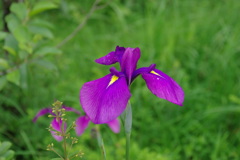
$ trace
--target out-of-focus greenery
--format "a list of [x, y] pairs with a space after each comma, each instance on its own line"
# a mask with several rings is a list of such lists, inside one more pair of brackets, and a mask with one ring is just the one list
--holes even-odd
[[[131, 100], [133, 112], [133, 125], [131, 145], [131, 159], [146, 160], [191, 160], [210, 159], [215, 160], [236, 159], [240, 158], [240, 66], [240, 13], [240, 2], [236, 0], [181, 0], [127, 0], [108, 1], [101, 2], [105, 7], [95, 11], [83, 29], [70, 41], [61, 47], [63, 54], [52, 57], [45, 57], [57, 66], [57, 70], [49, 71], [42, 68], [28, 67], [27, 88], [20, 88], [13, 83], [8, 83], [0, 93], [0, 120], [1, 124], [0, 131], [0, 141], [9, 141], [13, 144], [12, 148], [15, 152], [16, 159], [47, 159], [54, 156], [49, 152], [45, 151], [47, 145], [52, 142], [56, 143], [45, 128], [49, 126], [49, 118], [40, 118], [36, 124], [32, 124], [32, 119], [39, 109], [50, 105], [56, 99], [63, 101], [65, 105], [81, 110], [79, 102], [79, 90], [85, 82], [99, 78], [109, 73], [109, 66], [103, 66], [95, 63], [94, 60], [115, 49], [117, 45], [127, 47], [140, 47], [142, 54], [137, 67], [148, 66], [153, 63], [157, 64], [157, 68], [171, 76], [181, 85], [185, 92], [185, 99], [184, 106], [180, 107], [152, 95], [141, 78], [137, 78], [131, 87], [132, 96]], [[73, 1], [61, 0], [60, 8], [39, 14], [41, 19], [51, 22], [54, 26], [51, 30], [55, 37], [51, 40], [54, 47], [67, 37], [85, 17], [94, 1]], [[106, 149], [108, 159], [123, 159], [125, 151], [124, 131], [119, 134], [115, 135], [105, 125], [101, 125], [102, 134]], [[101, 154], [95, 139], [91, 137], [91, 126], [84, 135], [79, 138], [79, 146], [73, 149], [84, 151], [84, 159], [101, 159]], [[3, 54], [3, 43], [0, 41], [0, 50]], [[72, 114], [72, 121], [76, 118]]]
[[11, 147], [11, 143], [6, 141], [4, 142], [0, 142], [0, 159], [3, 160], [9, 160], [13, 159], [14, 155], [14, 151], [10, 150], [9, 148]]

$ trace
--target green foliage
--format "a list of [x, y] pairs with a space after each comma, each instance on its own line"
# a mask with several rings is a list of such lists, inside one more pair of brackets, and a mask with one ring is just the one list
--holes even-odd
[[[11, 12], [6, 18], [7, 25], [10, 31], [9, 33], [1, 32], [0, 35], [0, 40], [4, 40], [4, 44], [3, 47], [6, 53], [10, 54], [7, 59], [1, 58], [0, 65], [5, 67], [1, 71], [1, 75], [6, 76], [8, 81], [13, 83], [22, 88], [27, 88], [27, 82], [26, 82], [28, 74], [27, 72], [29, 64], [33, 65], [34, 64], [42, 66], [50, 70], [58, 68], [54, 64], [49, 61], [45, 60], [48, 56], [61, 53], [61, 50], [53, 46], [49, 41], [55, 37], [50, 29], [52, 25], [48, 22], [42, 19], [37, 17], [37, 15], [47, 10], [54, 9], [58, 7], [57, 3], [52, 1], [39, 1], [35, 4], [34, 2], [33, 4], [21, 2], [22, 3], [13, 3], [10, 8]], [[2, 89], [6, 83], [1, 83]], [[21, 71], [25, 66], [25, 71], [21, 73]]]
[[[13, 146], [19, 156], [17, 159], [26, 159], [37, 153], [33, 146], [32, 141], [29, 135], [32, 131], [27, 128], [32, 125], [31, 117], [26, 118], [27, 108], [26, 103], [27, 99], [22, 98], [31, 94], [30, 86], [35, 84], [31, 82], [32, 78], [39, 74], [50, 73], [50, 71], [57, 72], [57, 66], [49, 60], [51, 58], [61, 54], [61, 50], [54, 46], [52, 41], [55, 37], [52, 32], [53, 26], [50, 22], [43, 19], [41, 14], [43, 14], [49, 10], [56, 9], [59, 7], [58, 2], [56, 0], [52, 1], [45, 1], [49, 6], [42, 5], [43, 1], [26, 1], [12, 4], [10, 8], [11, 13], [7, 15], [5, 19], [9, 30], [9, 32], [0, 32], [0, 46], [2, 54], [0, 54], [0, 106], [0, 112], [5, 114], [1, 116], [0, 121], [7, 126], [0, 128], [0, 139], [7, 137], [15, 144]], [[20, 155], [25, 155], [24, 158]]]
[[33, 16], [42, 12], [44, 12], [44, 11], [58, 8], [58, 5], [55, 3], [51, 1], [43, 0], [45, 1], [39, 1], [35, 4], [33, 8], [30, 12], [30, 16]]
[[11, 143], [7, 141], [3, 141], [5, 142], [0, 142], [0, 160], [12, 160], [14, 157], [15, 152], [11, 150], [10, 151]]
[[0, 41], [4, 39], [6, 37], [7, 33], [0, 31]]

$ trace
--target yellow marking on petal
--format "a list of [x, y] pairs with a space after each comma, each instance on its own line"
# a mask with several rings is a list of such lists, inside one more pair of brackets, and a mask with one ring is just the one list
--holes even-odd
[[119, 77], [118, 77], [114, 75], [113, 75], [108, 85], [109, 86], [113, 84], [113, 83], [119, 79]]
[[[154, 74], [161, 77], [165, 79], [165, 78], [156, 72], [152, 70], [150, 73]], [[160, 79], [158, 78], [157, 78], [158, 80]]]
[[152, 70], [150, 73], [160, 76], [162, 75], [160, 75], [154, 71]]

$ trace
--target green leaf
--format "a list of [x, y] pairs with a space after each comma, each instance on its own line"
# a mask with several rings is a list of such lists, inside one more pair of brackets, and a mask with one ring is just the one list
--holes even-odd
[[20, 113], [20, 115], [24, 117], [25, 116], [27, 116], [24, 109], [23, 110], [22, 106], [20, 106], [16, 100], [17, 99], [14, 99], [11, 97], [7, 95], [1, 94], [0, 95], [1, 102], [3, 102], [9, 105], [10, 106], [11, 106], [15, 109]]
[[0, 71], [2, 68], [5, 69], [9, 67], [8, 62], [7, 60], [0, 58]]
[[7, 79], [8, 81], [13, 83], [17, 85], [18, 86], [20, 86], [20, 74], [19, 70], [15, 70], [7, 74]]
[[60, 49], [54, 47], [50, 47], [46, 46], [47, 47], [43, 47], [37, 50], [35, 53], [36, 56], [41, 56], [50, 55], [61, 54], [62, 53]]
[[14, 36], [17, 40], [19, 43], [26, 43], [30, 41], [31, 40], [31, 36], [28, 30], [25, 26], [18, 26], [18, 28], [17, 28], [12, 32]]
[[28, 56], [29, 55], [28, 52], [24, 51], [25, 50], [20, 50], [18, 54], [19, 54], [19, 59], [21, 60], [25, 60]]
[[19, 25], [21, 25], [21, 21], [13, 14], [8, 14], [10, 15], [6, 16], [6, 19], [7, 25], [10, 31], [12, 32], [17, 28], [18, 28]]
[[40, 13], [44, 11], [54, 9], [59, 7], [54, 3], [50, 1], [38, 1], [34, 7], [32, 11], [30, 11], [30, 16], [33, 16]]
[[231, 94], [230, 96], [229, 94], [229, 99], [230, 101], [235, 103], [240, 104], [240, 97], [238, 97], [235, 95]]
[[39, 34], [47, 38], [53, 39], [52, 38], [54, 37], [52, 33], [48, 28], [34, 25], [30, 25], [28, 28], [30, 32], [34, 33], [35, 34]]
[[49, 61], [43, 60], [37, 60], [33, 61], [33, 63], [40, 66], [45, 68], [49, 70], [56, 71], [57, 69], [57, 68], [54, 64]]
[[4, 46], [3, 49], [7, 51], [9, 53], [15, 56], [16, 55], [16, 51], [12, 48], [8, 46]]
[[50, 159], [53, 160], [62, 160], [62, 158], [52, 158], [54, 159]]
[[5, 159], [6, 160], [12, 160], [14, 156], [14, 154], [15, 152], [11, 150], [7, 151], [3, 156]]
[[38, 26], [51, 29], [54, 29], [54, 25], [48, 21], [41, 19], [35, 19], [31, 21], [31, 25]]
[[[23, 52], [26, 51], [27, 55], [32, 53], [33, 49], [30, 43], [20, 43], [19, 46], [20, 49], [22, 49]], [[19, 53], [20, 57], [22, 58], [22, 56], [20, 54], [21, 54], [21, 50]]]
[[28, 73], [27, 72], [27, 65], [28, 64], [24, 63], [20, 66], [19, 71], [20, 69], [20, 76], [21, 88], [26, 89], [28, 88], [27, 77]]
[[13, 35], [19, 43], [25, 43], [31, 40], [31, 35], [28, 30], [28, 28], [22, 25], [20, 21], [19, 21], [15, 15], [11, 14], [6, 17], [6, 18], [9, 30], [10, 30]]
[[18, 47], [18, 43], [14, 37], [13, 35], [9, 34], [8, 34], [5, 39], [5, 42], [3, 47], [6, 51], [15, 56], [17, 55]]
[[10, 8], [11, 12], [15, 14], [16, 14], [16, 15], [20, 20], [24, 20], [27, 16], [27, 7], [23, 4], [25, 3], [13, 3]]
[[4, 143], [3, 141], [0, 145], [0, 155], [2, 155], [11, 147], [11, 143], [6, 141]]
[[5, 76], [1, 76], [0, 79], [0, 92], [2, 90], [7, 83], [7, 80]]
[[7, 35], [7, 33], [5, 32], [0, 31], [0, 40], [4, 40]]

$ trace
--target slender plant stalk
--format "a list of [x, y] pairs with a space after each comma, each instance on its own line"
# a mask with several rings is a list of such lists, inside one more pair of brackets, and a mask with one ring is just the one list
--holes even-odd
[[97, 6], [101, 0], [96, 0], [92, 6], [90, 10], [86, 16], [85, 16], [83, 20], [70, 35], [69, 35], [61, 42], [56, 46], [59, 48], [62, 46], [74, 37], [83, 27], [87, 22], [90, 17], [97, 8], [98, 10], [98, 6]]
[[61, 158], [64, 159], [55, 149], [50, 149]]
[[68, 160], [67, 149], [66, 137], [64, 135], [63, 137], [64, 141], [63, 145], [64, 151], [64, 160]]
[[97, 126], [96, 129], [97, 138], [98, 144], [101, 150], [102, 155], [104, 160], [106, 160], [106, 151], [104, 146], [104, 142], [103, 139], [101, 135], [99, 126]]
[[129, 160], [130, 154], [130, 140], [132, 125], [132, 111], [130, 102], [129, 101], [127, 108], [126, 107], [124, 118], [125, 118], [124, 122], [125, 121], [124, 125], [125, 129], [126, 141], [126, 154], [125, 156], [126, 160]]
[[130, 133], [126, 133], [126, 160], [129, 160], [130, 150], [130, 138], [131, 134]]
[[65, 126], [64, 128], [65, 124], [65, 122], [62, 118], [62, 121], [61, 119], [60, 115], [56, 115], [60, 117], [57, 117], [57, 119], [60, 123], [61, 120], [62, 122], [61, 129], [61, 135], [63, 138], [63, 144], [64, 156], [64, 160], [68, 160], [67, 145], [66, 139]]

